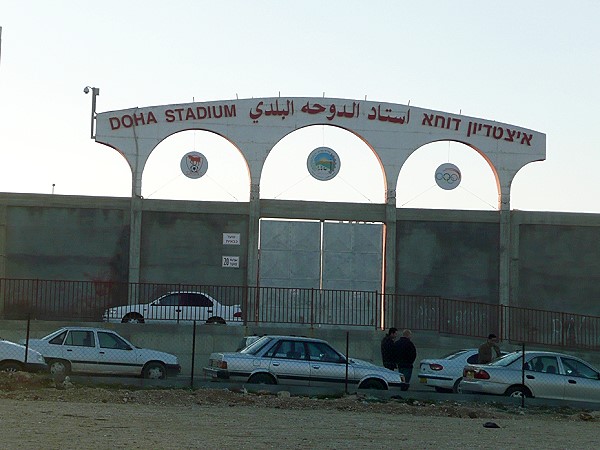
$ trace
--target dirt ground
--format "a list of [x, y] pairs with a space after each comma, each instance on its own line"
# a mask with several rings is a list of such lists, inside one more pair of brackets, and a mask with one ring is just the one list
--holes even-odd
[[[383, 401], [367, 395], [354, 395], [332, 398], [290, 397], [287, 392], [250, 394], [244, 391], [234, 392], [222, 389], [125, 389], [57, 384], [47, 378], [23, 373], [0, 374], [0, 437], [2, 448], [19, 449], [47, 449], [70, 448], [88, 449], [117, 448], [161, 448], [174, 449], [197, 448], [263, 448], [304, 449], [385, 448], [418, 449], [487, 448], [594, 449], [599, 447], [600, 412], [571, 409], [521, 408], [499, 404], [471, 405], [454, 402], [427, 402], [411, 400], [406, 397]], [[483, 427], [488, 422], [494, 422], [499, 428]]]

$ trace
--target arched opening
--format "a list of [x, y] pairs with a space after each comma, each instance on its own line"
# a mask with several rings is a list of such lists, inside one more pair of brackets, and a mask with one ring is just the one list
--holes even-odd
[[[250, 191], [250, 178], [246, 162], [237, 148], [228, 140], [214, 133], [201, 130], [188, 130], [169, 136], [164, 140], [152, 151], [143, 170], [142, 185], [142, 194], [144, 198], [159, 199], [214, 201], [245, 202], [249, 201]], [[188, 178], [181, 170], [181, 161], [184, 155], [192, 151], [201, 153], [205, 157], [208, 164], [208, 169], [204, 175], [199, 178]]]
[[[484, 157], [471, 147], [455, 141], [441, 141], [422, 146], [411, 155], [402, 167], [396, 184], [396, 203], [398, 208], [452, 209], [467, 210], [498, 210], [498, 191], [496, 178], [492, 169]], [[461, 176], [460, 183], [455, 188], [446, 190], [439, 187], [435, 178], [437, 168], [444, 163], [451, 163], [459, 168]]]
[[[342, 128], [326, 125], [313, 125], [292, 132], [279, 141], [272, 149], [264, 164], [260, 183], [261, 198], [293, 200], [365, 203], [385, 203], [385, 182], [380, 162], [369, 146], [356, 135]], [[307, 159], [311, 152], [318, 147], [329, 147], [337, 153], [341, 163], [339, 173], [330, 180], [321, 181], [312, 177], [307, 167]]]

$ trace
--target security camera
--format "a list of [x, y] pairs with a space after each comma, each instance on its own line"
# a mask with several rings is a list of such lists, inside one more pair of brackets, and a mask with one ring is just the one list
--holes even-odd
[[88, 94], [90, 90], [88, 86], [86, 86], [83, 91], [85, 94]]

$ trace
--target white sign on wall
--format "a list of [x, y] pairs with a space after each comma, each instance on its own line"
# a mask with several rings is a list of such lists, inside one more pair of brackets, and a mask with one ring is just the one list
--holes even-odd
[[240, 233], [223, 233], [223, 245], [240, 245]]
[[222, 256], [222, 267], [225, 268], [239, 268], [239, 256]]

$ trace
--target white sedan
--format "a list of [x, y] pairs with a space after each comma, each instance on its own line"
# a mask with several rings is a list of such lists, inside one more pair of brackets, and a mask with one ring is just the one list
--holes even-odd
[[[424, 359], [420, 361], [418, 378], [421, 383], [433, 388], [438, 392], [452, 392], [457, 393], [463, 376], [463, 368], [469, 364], [477, 364], [478, 360], [478, 349], [463, 349], [449, 354], [440, 358], [432, 359]], [[502, 351], [502, 355], [507, 354]]]
[[29, 347], [36, 350], [42, 354], [49, 365], [51, 374], [85, 373], [94, 374], [130, 375], [153, 379], [162, 379], [179, 373], [181, 368], [175, 355], [155, 350], [138, 348], [114, 331], [99, 328], [79, 327], [64, 327], [40, 339], [29, 339]]
[[203, 369], [205, 375], [216, 381], [221, 380], [254, 384], [278, 384], [320, 387], [329, 386], [344, 386], [347, 381], [351, 390], [362, 389], [388, 390], [394, 388], [406, 391], [409, 386], [402, 374], [368, 362], [352, 358], [348, 359], [325, 341], [319, 339], [294, 336], [283, 336], [267, 335], [260, 338], [238, 352], [211, 353], [209, 365]]
[[[26, 351], [26, 347], [22, 345], [5, 340], [0, 339], [0, 371], [8, 372], [25, 371], [32, 372], [47, 371], [48, 367], [42, 354], [30, 348]], [[24, 357], [27, 353], [27, 358]]]
[[585, 361], [574, 356], [561, 353], [542, 351], [526, 351], [524, 357], [522, 352], [518, 351], [507, 355], [486, 365], [468, 365], [463, 370], [463, 379], [460, 384], [461, 392], [472, 393], [502, 395], [513, 397], [533, 397], [574, 401], [595, 402], [600, 402], [600, 372]]
[[103, 321], [114, 323], [133, 323], [164, 322], [175, 323], [195, 321], [220, 324], [232, 324], [243, 325], [241, 305], [226, 306], [222, 304], [206, 293], [185, 291], [174, 291], [163, 295], [150, 303], [126, 305], [114, 307], [104, 311]]

